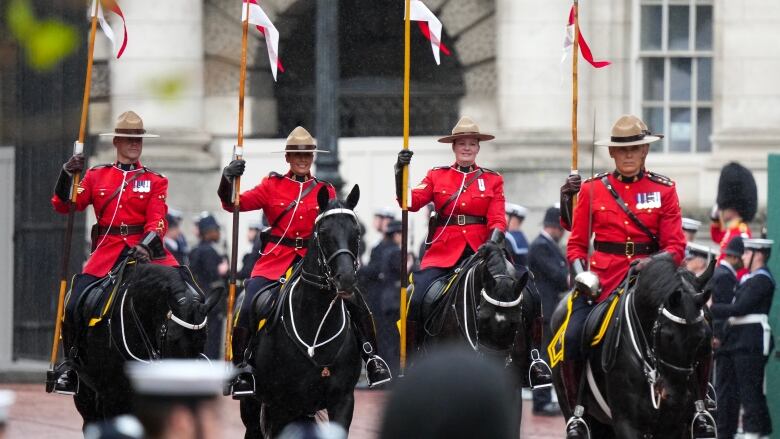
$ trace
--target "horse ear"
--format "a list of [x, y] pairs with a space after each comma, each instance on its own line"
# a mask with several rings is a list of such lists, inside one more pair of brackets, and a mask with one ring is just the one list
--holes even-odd
[[712, 290], [711, 288], [705, 288], [703, 292], [694, 295], [694, 299], [698, 307], [701, 308], [705, 306], [709, 300], [711, 296]]
[[211, 290], [207, 298], [205, 303], [201, 305], [201, 310], [204, 315], [208, 315], [211, 311], [221, 300], [224, 295], [225, 291], [225, 287], [218, 287]]
[[346, 204], [349, 209], [353, 211], [357, 204], [360, 197], [360, 192], [359, 185], [355, 184], [352, 189], [346, 200]]
[[714, 274], [715, 267], [717, 263], [715, 258], [711, 258], [706, 270], [702, 274], [696, 278], [696, 286], [698, 291], [704, 291], [705, 287]]
[[330, 200], [330, 195], [327, 186], [323, 185], [319, 190], [317, 195], [317, 199], [320, 211], [320, 212], [324, 212], [327, 208], [328, 204]]

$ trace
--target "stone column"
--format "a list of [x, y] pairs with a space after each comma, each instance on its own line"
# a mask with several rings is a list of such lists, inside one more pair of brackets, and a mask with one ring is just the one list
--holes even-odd
[[329, 150], [330, 154], [319, 154], [316, 160], [318, 176], [332, 183], [339, 191], [343, 183], [339, 170], [338, 146], [339, 128], [339, 98], [338, 89], [339, 83], [338, 18], [338, 1], [328, 0], [317, 0], [316, 7], [316, 78], [315, 82], [316, 90], [316, 110], [314, 134], [320, 147]]

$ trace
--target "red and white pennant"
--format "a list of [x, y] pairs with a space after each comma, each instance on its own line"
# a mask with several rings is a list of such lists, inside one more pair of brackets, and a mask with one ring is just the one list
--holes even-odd
[[410, 5], [411, 12], [410, 19], [417, 22], [422, 34], [431, 42], [431, 46], [437, 66], [440, 64], [440, 51], [448, 56], [451, 55], [450, 50], [441, 41], [442, 22], [419, 0], [411, 0]]
[[[568, 21], [565, 30], [565, 35], [563, 49], [564, 51], [561, 62], [563, 63], [571, 50], [574, 39], [574, 6], [572, 6], [570, 10]], [[578, 28], [578, 43], [582, 57], [595, 68], [601, 68], [612, 64], [608, 61], [595, 61], [588, 45], [582, 34]]]
[[122, 11], [114, 0], [93, 0], [92, 3], [90, 17], [95, 16], [96, 15], [102, 31], [111, 42], [115, 51], [116, 48], [115, 35], [111, 27], [105, 18], [103, 11], [104, 7], [120, 17], [122, 19], [124, 35], [119, 49], [115, 55], [117, 59], [121, 57], [124, 52], [127, 45], [128, 37], [125, 18]]
[[[256, 0], [248, 0], [249, 17], [248, 22], [256, 26], [258, 30], [265, 38], [269, 60], [273, 77], [276, 82], [277, 70], [283, 73], [284, 69], [278, 55], [279, 33], [267, 15], [258, 4]], [[246, 9], [243, 5], [247, 3], [247, 0], [243, 0], [242, 11], [242, 23], [246, 18]]]

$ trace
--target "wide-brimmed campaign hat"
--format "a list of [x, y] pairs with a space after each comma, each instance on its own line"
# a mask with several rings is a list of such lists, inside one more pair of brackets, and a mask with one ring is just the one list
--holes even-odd
[[139, 115], [132, 111], [126, 111], [118, 116], [114, 131], [110, 133], [101, 133], [100, 136], [124, 137], [143, 138], [154, 138], [159, 137], [159, 135], [147, 133], [143, 126], [143, 120]]
[[640, 119], [633, 115], [623, 115], [614, 124], [611, 131], [611, 138], [594, 142], [597, 146], [620, 147], [649, 144], [662, 139], [664, 135], [658, 134], [652, 134], [645, 123]]
[[311, 152], [330, 153], [326, 150], [317, 149], [315, 140], [307, 130], [300, 126], [298, 126], [292, 130], [287, 139], [285, 149], [281, 150], [271, 151], [273, 153]]
[[480, 141], [492, 140], [496, 137], [489, 134], [481, 133], [479, 127], [471, 118], [465, 116], [460, 119], [452, 130], [452, 134], [438, 139], [438, 142], [445, 143], [451, 143], [460, 138], [474, 138]]

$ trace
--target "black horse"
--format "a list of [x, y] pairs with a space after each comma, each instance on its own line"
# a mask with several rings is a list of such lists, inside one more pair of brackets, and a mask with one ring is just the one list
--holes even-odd
[[[698, 278], [692, 273], [676, 265], [670, 257], [654, 260], [639, 273], [638, 279], [616, 303], [613, 319], [601, 343], [589, 349], [584, 379], [580, 380], [585, 389], [581, 394], [581, 405], [586, 408], [584, 418], [589, 426], [591, 438], [660, 438], [681, 439], [691, 437], [691, 423], [695, 411], [694, 401], [702, 398], [698, 391], [695, 373], [697, 362], [710, 352], [712, 332], [705, 314], [710, 291], [704, 287], [711, 276], [714, 265]], [[554, 313], [552, 318], [553, 334], [560, 327], [566, 313], [565, 298]], [[553, 367], [555, 388], [560, 396], [577, 389], [564, 389], [560, 367]], [[565, 418], [572, 417], [572, 409], [562, 396], [559, 400]]]
[[[533, 312], [527, 304], [529, 292], [526, 288], [529, 276], [527, 271], [518, 271], [506, 257], [502, 246], [491, 240], [486, 243], [473, 255], [460, 264], [453, 275], [444, 283], [452, 282], [445, 294], [430, 306], [423, 306], [424, 332], [420, 350], [424, 353], [427, 348], [446, 343], [466, 344], [480, 355], [496, 360], [513, 369], [513, 376], [518, 377], [518, 385], [522, 383], [528, 370], [529, 358], [527, 354], [528, 344], [526, 339], [527, 323], [531, 321]], [[522, 400], [518, 398], [521, 414]]]
[[132, 395], [131, 385], [124, 372], [124, 364], [129, 361], [149, 362], [164, 358], [195, 358], [200, 356], [205, 342], [206, 315], [222, 296], [223, 289], [212, 291], [207, 299], [201, 291], [184, 280], [189, 274], [184, 267], [176, 268], [153, 264], [137, 264], [129, 258], [122, 279], [111, 302], [109, 311], [98, 324], [90, 327], [78, 338], [77, 345], [78, 354], [74, 365], [79, 377], [79, 390], [74, 397], [76, 407], [86, 424], [111, 418], [131, 411]]
[[355, 185], [345, 202], [329, 200], [327, 189], [323, 187], [317, 195], [321, 213], [315, 222], [313, 235], [306, 255], [283, 286], [277, 305], [278, 320], [266, 327], [257, 336], [248, 361], [254, 368], [257, 395], [241, 399], [241, 416], [246, 429], [245, 438], [276, 437], [288, 423], [312, 420], [315, 413], [326, 409], [329, 420], [339, 424], [348, 431], [352, 420], [354, 404], [354, 389], [361, 371], [361, 359], [358, 345], [344, 301], [349, 300], [356, 294], [357, 258], [360, 235], [360, 228], [353, 210], [359, 199], [359, 187]]

